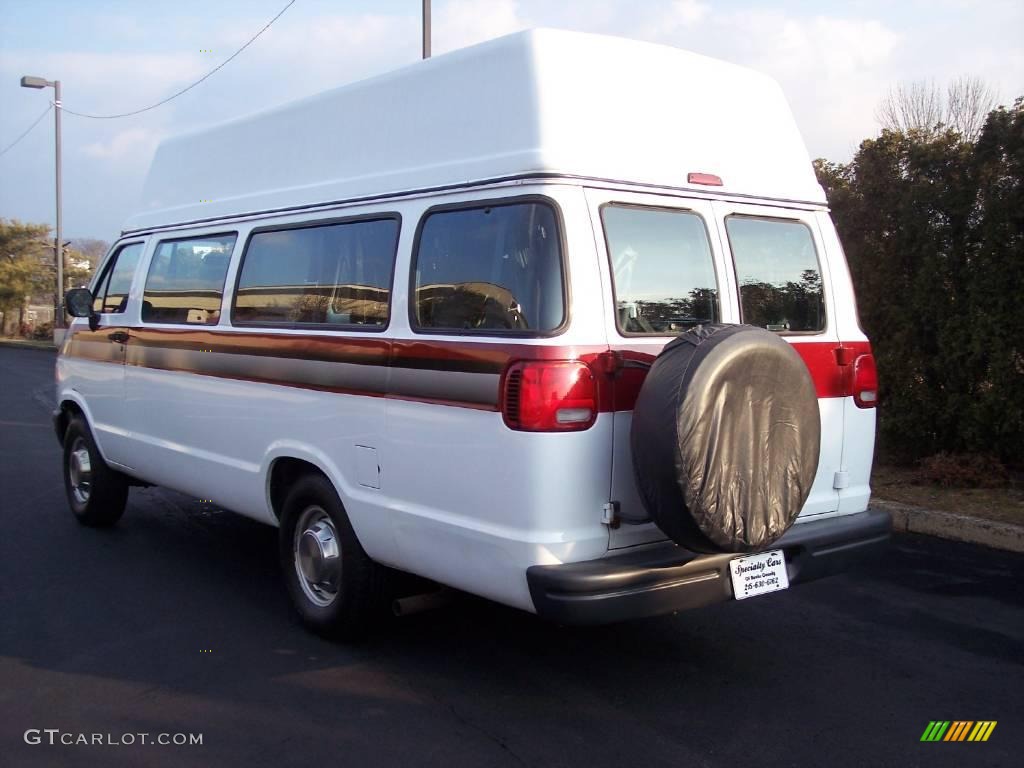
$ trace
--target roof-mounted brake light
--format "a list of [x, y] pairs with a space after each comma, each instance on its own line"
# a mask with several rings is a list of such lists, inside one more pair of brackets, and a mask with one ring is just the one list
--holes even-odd
[[699, 172], [690, 172], [687, 177], [688, 183], [712, 186], [722, 186], [723, 184], [722, 178], [714, 174]]

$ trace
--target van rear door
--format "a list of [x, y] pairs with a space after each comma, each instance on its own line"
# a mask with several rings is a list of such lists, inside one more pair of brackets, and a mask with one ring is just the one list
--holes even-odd
[[710, 322], [739, 322], [731, 275], [724, 260], [712, 204], [706, 200], [588, 188], [587, 196], [603, 278], [604, 306], [614, 308], [605, 318], [609, 346], [615, 357], [612, 474], [609, 493], [621, 525], [611, 528], [610, 548], [619, 548], [665, 539], [665, 534], [648, 520], [635, 485], [630, 444], [633, 405], [650, 364], [669, 340], [697, 325]]
[[759, 326], [778, 333], [801, 355], [810, 372], [817, 391], [821, 421], [821, 449], [817, 473], [808, 499], [801, 514], [803, 518], [837, 512], [839, 505], [839, 494], [835, 487], [842, 464], [844, 421], [844, 381], [838, 351], [840, 343], [833, 281], [815, 211], [766, 205], [714, 202], [714, 208], [721, 242], [737, 287], [739, 322]]
[[632, 406], [649, 364], [671, 338], [703, 322], [749, 323], [773, 330], [792, 344], [808, 366], [818, 392], [822, 426], [822, 442], [818, 470], [802, 517], [834, 513], [839, 509], [839, 494], [834, 486], [841, 467], [843, 446], [843, 400], [838, 390], [841, 380], [835, 349], [839, 346], [830, 276], [815, 212], [777, 207], [587, 189], [602, 270], [606, 271], [606, 306], [615, 307], [607, 319], [609, 345], [618, 355], [619, 370], [616, 375], [611, 500], [616, 502], [620, 526], [611, 530], [610, 547], [619, 548], [664, 539], [664, 534], [648, 521], [634, 483], [630, 445]]

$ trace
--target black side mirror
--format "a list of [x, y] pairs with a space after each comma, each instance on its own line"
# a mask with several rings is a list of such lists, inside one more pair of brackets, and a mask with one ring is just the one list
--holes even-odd
[[93, 310], [93, 297], [90, 291], [86, 288], [78, 288], [68, 291], [65, 295], [65, 305], [67, 313], [74, 317], [88, 317], [90, 328], [95, 331], [98, 326], [98, 316]]
[[68, 314], [74, 317], [88, 317], [92, 312], [93, 297], [90, 291], [86, 288], [76, 288], [68, 291], [65, 295], [65, 303]]

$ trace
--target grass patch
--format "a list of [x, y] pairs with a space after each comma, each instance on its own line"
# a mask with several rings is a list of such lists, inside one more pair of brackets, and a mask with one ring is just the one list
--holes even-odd
[[1000, 487], [950, 487], [941, 485], [929, 480], [932, 474], [930, 469], [910, 468], [876, 464], [872, 473], [872, 492], [875, 497], [925, 508], [967, 515], [983, 519], [1020, 525], [1024, 525], [1024, 487], [1012, 477]]

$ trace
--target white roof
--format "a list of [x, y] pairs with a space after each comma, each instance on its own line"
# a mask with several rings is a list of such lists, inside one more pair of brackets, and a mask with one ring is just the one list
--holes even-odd
[[688, 172], [714, 173], [725, 180], [721, 192], [818, 203], [826, 201], [783, 93], [774, 79], [755, 71], [674, 48], [618, 38], [554, 30], [530, 30], [438, 56], [383, 75], [163, 142], [157, 150], [143, 192], [141, 210], [126, 222], [126, 231], [205, 219], [532, 174], [562, 174], [686, 189]]

